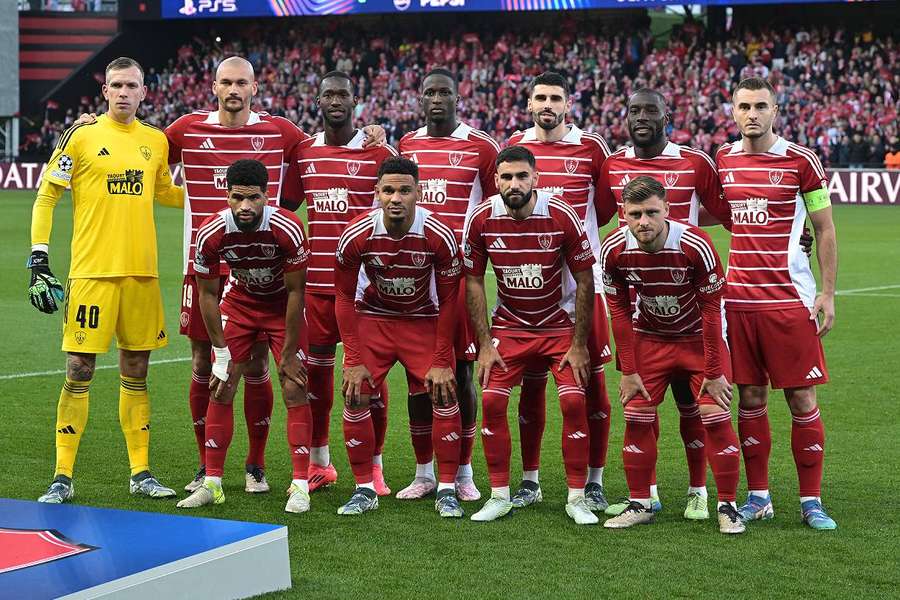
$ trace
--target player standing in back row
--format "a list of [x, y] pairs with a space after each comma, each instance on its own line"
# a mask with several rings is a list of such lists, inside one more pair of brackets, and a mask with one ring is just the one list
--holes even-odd
[[[603, 216], [603, 223], [599, 223], [595, 198], [600, 168], [610, 153], [607, 144], [600, 135], [584, 132], [573, 124], [565, 123], [572, 104], [567, 80], [557, 73], [547, 72], [534, 78], [529, 87], [528, 109], [536, 125], [509, 138], [509, 146], [524, 146], [534, 153], [541, 189], [561, 198], [573, 208], [578, 215], [596, 258], [600, 249], [599, 226], [612, 217], [612, 212]], [[587, 506], [594, 511], [607, 509], [607, 504], [603, 485], [603, 473], [606, 462], [611, 411], [605, 383], [604, 364], [611, 360], [607, 314], [602, 294], [602, 280], [599, 264], [594, 264], [594, 303], [591, 334], [588, 339], [591, 356], [591, 372], [586, 391], [589, 437], [589, 469], [585, 492]], [[528, 368], [523, 377], [519, 414], [523, 468], [523, 482], [513, 498], [513, 505], [523, 507], [542, 500], [538, 474], [541, 442], [546, 418], [546, 368]]]
[[[733, 95], [733, 116], [741, 132], [741, 139], [720, 148], [716, 160], [725, 195], [731, 206], [733, 225], [725, 301], [735, 382], [739, 385], [739, 430], [749, 490], [747, 501], [739, 510], [744, 520], [773, 518], [774, 513], [768, 487], [768, 461], [771, 448], [771, 436], [767, 413], [768, 385], [783, 390], [792, 415], [791, 446], [798, 473], [802, 520], [814, 529], [836, 529], [836, 525], [823, 508], [820, 500], [825, 441], [824, 428], [817, 403], [815, 386], [828, 381], [821, 338], [832, 328], [835, 316], [834, 297], [837, 266], [836, 238], [824, 169], [813, 151], [777, 136], [771, 128], [778, 113], [773, 87], [764, 79], [750, 78], [740, 81]], [[809, 261], [797, 244], [808, 216], [814, 228], [823, 290], [818, 296]]]
[[[485, 133], [457, 120], [458, 83], [454, 74], [447, 70], [438, 68], [431, 71], [423, 78], [420, 102], [427, 126], [404, 135], [399, 144], [400, 154], [418, 164], [422, 193], [420, 204], [442, 217], [453, 228], [457, 243], [461, 244], [465, 217], [484, 199], [496, 193], [494, 178], [496, 157], [500, 149], [497, 143]], [[474, 483], [471, 462], [476, 430], [477, 402], [473, 378], [473, 361], [475, 357], [475, 342], [465, 304], [465, 284], [461, 280], [455, 341], [457, 391], [463, 427], [459, 473], [455, 482], [460, 501], [473, 501], [480, 499], [481, 495]], [[410, 432], [417, 459], [416, 475], [411, 485], [396, 494], [399, 499], [419, 498], [431, 492], [436, 486], [432, 464], [431, 425], [431, 407], [426, 402], [421, 406], [410, 405]]]

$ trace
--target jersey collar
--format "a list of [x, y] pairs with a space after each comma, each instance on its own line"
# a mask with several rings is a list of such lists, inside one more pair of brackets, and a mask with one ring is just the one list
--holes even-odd
[[[573, 124], [568, 124], [569, 128], [565, 136], [559, 141], [567, 143], [580, 143], [582, 136], [584, 132], [580, 128]], [[532, 126], [524, 131], [523, 134], [522, 141], [539, 141], [536, 135], [536, 126]]]
[[[669, 140], [660, 155], [660, 157], [668, 157], [681, 158], [681, 150], [680, 146], [670, 141]], [[636, 158], [634, 145], [625, 147], [625, 158], [630, 159]]]
[[[209, 113], [207, 117], [204, 121], [205, 124], [220, 125], [219, 115], [217, 110]], [[261, 122], [260, 114], [251, 110], [246, 126], [249, 126], [257, 124]]]
[[[457, 128], [453, 131], [449, 137], [464, 140], [468, 139], [469, 134], [472, 130], [471, 126], [463, 122], [459, 122]], [[429, 137], [427, 131], [427, 126], [418, 129], [415, 133], [414, 138], [425, 138]]]

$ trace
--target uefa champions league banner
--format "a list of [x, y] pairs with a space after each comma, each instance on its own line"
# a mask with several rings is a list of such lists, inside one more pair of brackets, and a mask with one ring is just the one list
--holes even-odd
[[[162, 0], [162, 18], [178, 19], [241, 17], [275, 17], [412, 12], [466, 11], [532, 11], [625, 8], [684, 4], [684, 0]], [[695, 0], [692, 4], [715, 5], [754, 4], [771, 2], [771, 0]], [[850, 0], [785, 0], [789, 2], [837, 2]]]
[[[900, 171], [879, 169], [854, 170], [846, 169], [826, 170], [829, 182], [828, 189], [832, 204], [896, 205], [900, 207]], [[29, 190], [38, 188], [41, 175], [46, 167], [46, 163], [0, 162], [0, 190]], [[173, 165], [172, 176], [176, 183], [180, 185], [182, 180], [181, 165]]]

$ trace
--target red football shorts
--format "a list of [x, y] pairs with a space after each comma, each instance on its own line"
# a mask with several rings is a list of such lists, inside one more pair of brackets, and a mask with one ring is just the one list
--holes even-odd
[[361, 345], [360, 352], [364, 364], [371, 374], [374, 381], [374, 389], [367, 382], [363, 382], [362, 394], [371, 394], [378, 390], [390, 370], [396, 362], [400, 362], [406, 370], [409, 394], [426, 393], [425, 378], [432, 365], [436, 335], [437, 318], [417, 318], [413, 319], [381, 318], [357, 314], [357, 334]]
[[[705, 365], [702, 337], [696, 337], [680, 340], [668, 339], [661, 337], [636, 334], [634, 351], [638, 373], [651, 399], [650, 405], [657, 406], [663, 402], [666, 390], [674, 379], [681, 381], [688, 377], [694, 398], [700, 404], [717, 404], [708, 394], [697, 398], [704, 377]], [[722, 340], [720, 350], [723, 373], [728, 381], [732, 382], [731, 359], [726, 342]]]
[[323, 294], [305, 293], [305, 309], [309, 343], [312, 346], [334, 346], [341, 340], [335, 314], [335, 296]]
[[519, 337], [499, 330], [492, 330], [494, 344], [507, 367], [506, 372], [499, 366], [492, 367], [487, 388], [512, 388], [520, 384], [526, 367], [530, 370], [550, 371], [557, 383], [557, 388], [561, 385], [577, 386], [571, 366], [559, 371], [559, 364], [571, 345], [572, 333], [550, 334], [539, 337], [523, 336]]
[[796, 388], [827, 383], [828, 377], [821, 339], [816, 335], [817, 326], [815, 321], [810, 320], [810, 311], [804, 307], [793, 309], [757, 311], [726, 310], [729, 345], [731, 349], [735, 384], [770, 386], [777, 389]]
[[[220, 305], [225, 338], [232, 356], [232, 361], [236, 363], [246, 362], [250, 359], [252, 346], [261, 339], [266, 341], [277, 362], [280, 362], [285, 336], [285, 304], [275, 303], [263, 310], [258, 305], [251, 307], [242, 299], [227, 296]], [[305, 365], [308, 348], [305, 323], [301, 323], [301, 330], [298, 342], [298, 354]]]
[[[180, 334], [184, 335], [193, 340], [209, 342], [209, 337], [201, 313], [199, 298], [199, 292], [194, 275], [185, 275], [183, 281], [182, 298], [180, 320]], [[221, 299], [224, 288], [228, 280], [228, 276], [220, 276], [219, 283], [219, 299]]]

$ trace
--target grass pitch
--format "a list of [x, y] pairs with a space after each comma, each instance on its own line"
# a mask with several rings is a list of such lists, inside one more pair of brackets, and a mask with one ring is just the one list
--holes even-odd
[[[687, 476], [675, 407], [670, 401], [663, 405], [658, 472], [663, 509], [655, 525], [622, 532], [574, 525], [563, 513], [566, 489], [560, 450], [561, 425], [552, 384], [541, 476], [546, 501], [493, 524], [440, 520], [431, 501], [405, 502], [383, 497], [379, 511], [359, 518], [339, 518], [335, 512], [353, 490], [352, 476], [342, 444], [340, 409], [336, 406], [332, 420], [332, 457], [341, 477], [334, 487], [314, 494], [312, 512], [297, 517], [282, 512], [291, 469], [284, 434], [284, 409], [277, 397], [266, 470], [274, 492], [259, 497], [243, 493], [243, 462], [247, 440], [240, 415], [225, 472], [226, 504], [192, 511], [191, 515], [286, 524], [289, 528], [294, 589], [271, 598], [549, 597], [584, 598], [621, 597], [898, 597], [900, 581], [896, 558], [900, 530], [891, 498], [897, 487], [900, 456], [895, 372], [900, 348], [893, 317], [900, 312], [900, 210], [886, 207], [835, 207], [840, 253], [836, 326], [825, 342], [832, 382], [819, 391], [827, 435], [824, 502], [839, 525], [838, 531], [817, 533], [801, 526], [790, 442], [790, 417], [780, 394], [773, 396], [770, 411], [773, 434], [771, 481], [776, 520], [752, 525], [744, 536], [720, 536], [714, 520], [696, 524], [682, 519]], [[26, 299], [28, 236], [33, 192], [3, 192], [2, 246], [0, 250], [0, 329], [8, 340], [0, 351], [0, 458], [0, 497], [36, 500], [53, 475], [55, 405], [63, 379], [64, 358], [59, 349], [62, 316], [37, 313]], [[154, 354], [149, 379], [153, 410], [152, 463], [156, 476], [179, 490], [195, 473], [196, 452], [187, 400], [189, 344], [176, 334], [181, 283], [181, 211], [157, 210], [161, 273], [170, 337], [170, 346]], [[77, 502], [95, 506], [176, 513], [175, 502], [129, 497], [127, 458], [118, 422], [116, 354], [101, 355], [91, 392], [91, 415], [76, 469]], [[385, 452], [385, 478], [395, 491], [407, 484], [413, 473], [414, 459], [409, 440], [403, 374], [396, 368], [391, 376], [390, 426]], [[64, 199], [56, 210], [50, 266], [62, 280], [67, 272], [71, 226], [70, 202]], [[626, 493], [620, 450], [624, 424], [620, 409], [614, 409], [606, 487], [611, 500]], [[484, 494], [489, 491], [480, 441], [475, 450], [476, 481]], [[719, 229], [710, 231], [724, 256], [727, 233]], [[518, 481], [519, 456], [514, 438], [513, 483]], [[609, 388], [615, 391], [619, 376], [609, 368]], [[464, 506], [470, 515], [481, 503]]]

